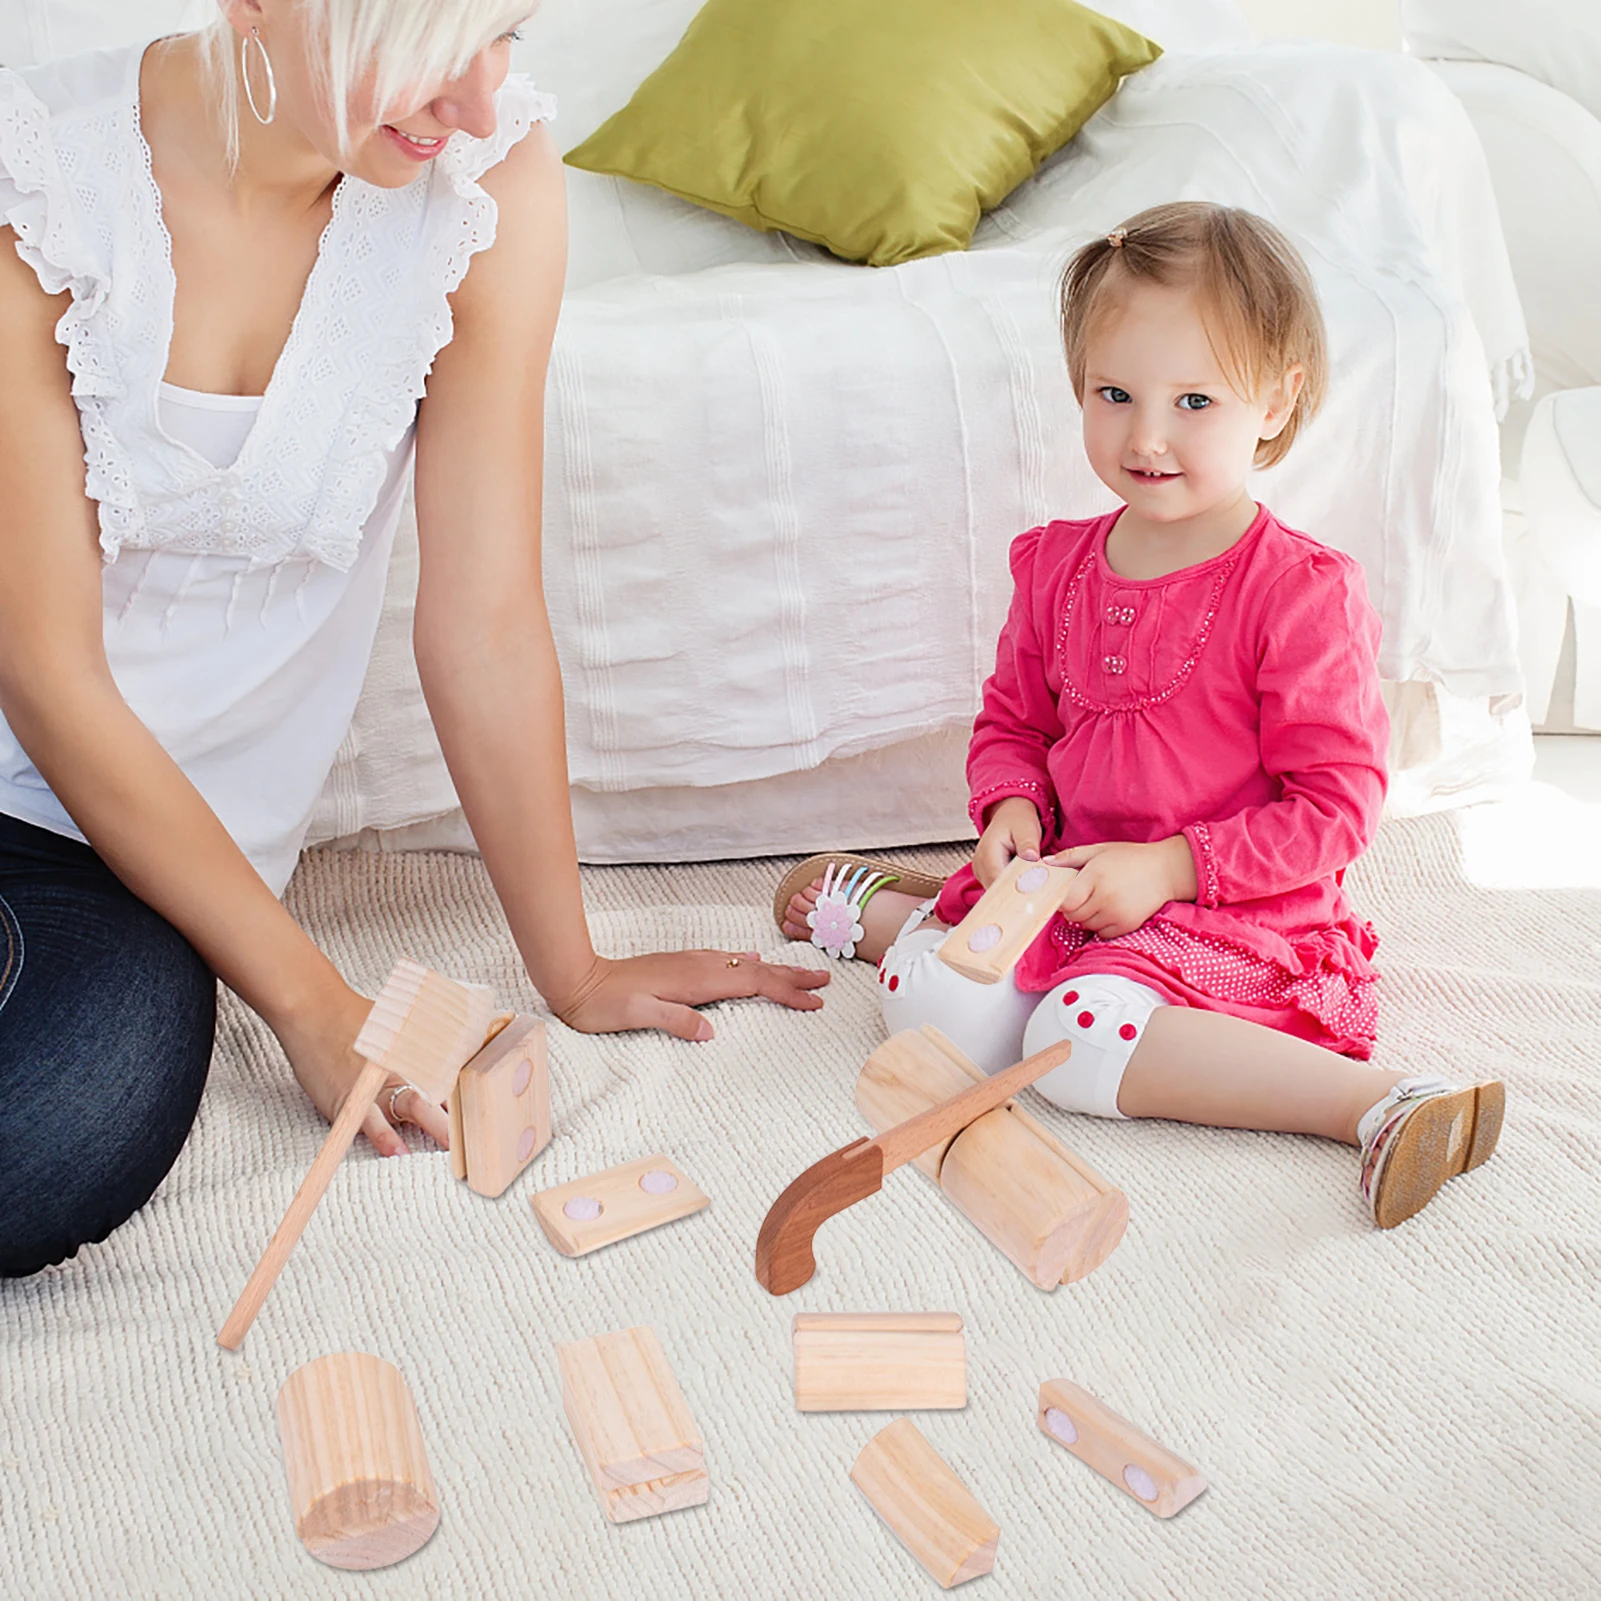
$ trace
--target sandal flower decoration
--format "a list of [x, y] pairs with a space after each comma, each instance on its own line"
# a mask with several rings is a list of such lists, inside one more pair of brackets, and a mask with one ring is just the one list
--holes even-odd
[[872, 894], [894, 880], [892, 876], [859, 867], [852, 872], [849, 864], [831, 864], [826, 868], [816, 907], [806, 915], [806, 923], [812, 928], [811, 943], [835, 958], [852, 959], [864, 931], [860, 918], [861, 911]]

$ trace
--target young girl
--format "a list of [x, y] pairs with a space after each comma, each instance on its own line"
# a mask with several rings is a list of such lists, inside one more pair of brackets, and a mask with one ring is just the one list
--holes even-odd
[[[878, 962], [885, 1021], [892, 1032], [931, 1022], [991, 1073], [1066, 1037], [1074, 1053], [1036, 1087], [1068, 1111], [1324, 1135], [1360, 1149], [1360, 1188], [1378, 1226], [1390, 1228], [1424, 1207], [1445, 1180], [1485, 1161], [1496, 1146], [1505, 1100], [1501, 1083], [1465, 1086], [1368, 1067], [1376, 1024], [1373, 930], [1352, 911], [1339, 881], [1375, 835], [1385, 788], [1387, 725], [1374, 662], [1380, 629], [1357, 562], [1280, 523], [1246, 492], [1247, 469], [1280, 461], [1322, 397], [1326, 362], [1322, 322], [1305, 264], [1275, 228], [1241, 210], [1186, 202], [1148, 209], [1076, 253], [1062, 280], [1062, 331], [1091, 467], [1126, 503], [1111, 515], [1033, 528], [1011, 547], [1015, 594], [969, 749], [970, 814], [983, 832], [972, 863], [935, 890], [856, 858], [813, 858], [781, 885], [777, 909], [786, 934]], [[938, 961], [936, 947], [1013, 857], [1041, 854], [1080, 870], [1057, 917], [1021, 958], [1009, 983], [978, 985]]]

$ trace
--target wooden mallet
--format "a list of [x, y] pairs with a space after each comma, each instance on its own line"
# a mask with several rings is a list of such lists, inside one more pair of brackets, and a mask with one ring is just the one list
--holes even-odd
[[1068, 1060], [1072, 1045], [1063, 1040], [871, 1139], [859, 1139], [815, 1163], [795, 1179], [774, 1202], [761, 1226], [756, 1247], [756, 1277], [775, 1296], [788, 1294], [810, 1280], [816, 1268], [812, 1240], [822, 1222], [882, 1189], [884, 1176], [955, 1134]]
[[367, 1061], [333, 1124], [323, 1146], [217, 1338], [220, 1346], [237, 1351], [388, 1076], [393, 1074], [407, 1081], [424, 1097], [438, 1104], [447, 1098], [463, 1065], [482, 1048], [494, 1014], [493, 996], [486, 986], [460, 984], [403, 957], [395, 966], [353, 1045]]

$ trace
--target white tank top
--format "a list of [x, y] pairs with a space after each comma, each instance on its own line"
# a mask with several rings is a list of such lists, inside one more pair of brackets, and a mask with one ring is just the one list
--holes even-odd
[[[381, 609], [387, 564], [412, 454], [415, 412], [430, 364], [452, 332], [448, 299], [476, 252], [494, 242], [495, 206], [477, 180], [554, 107], [522, 78], [509, 79], [498, 97], [499, 129], [488, 141], [457, 135], [413, 185], [386, 191], [344, 177], [289, 339], [264, 397], [208, 396], [165, 384], [174, 288], [169, 246], [137, 108], [142, 47], [70, 58], [20, 74], [0, 69], [0, 214], [48, 292], [73, 291], [56, 335], [67, 349], [103, 552], [104, 639], [110, 667], [123, 697], [192, 781], [275, 892], [287, 884], [321, 787], [355, 708]], [[72, 837], [83, 837], [0, 719], [0, 812]]]

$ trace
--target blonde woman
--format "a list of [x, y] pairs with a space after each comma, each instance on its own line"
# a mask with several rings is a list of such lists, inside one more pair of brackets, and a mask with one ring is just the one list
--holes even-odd
[[[595, 955], [585, 924], [567, 795], [561, 688], [540, 571], [542, 395], [565, 267], [564, 197], [547, 100], [508, 72], [509, 47], [528, 0], [220, 0], [220, 18], [202, 33], [0, 77], [0, 770], [0, 1274], [29, 1274], [108, 1234], [151, 1196], [187, 1137], [207, 1074], [218, 976], [271, 1025], [302, 1088], [331, 1118], [358, 1069], [350, 1048], [367, 1007], [278, 901], [357, 696], [381, 603], [387, 555], [413, 455], [422, 563], [414, 639], [425, 692], [452, 773], [530, 978], [560, 1018], [587, 1032], [657, 1027], [691, 1040], [711, 1037], [697, 1004], [757, 994], [808, 1009], [822, 975], [710, 951], [610, 960]], [[363, 1126], [380, 1153], [401, 1153], [400, 1120], [447, 1140], [443, 1111], [395, 1082]]]

